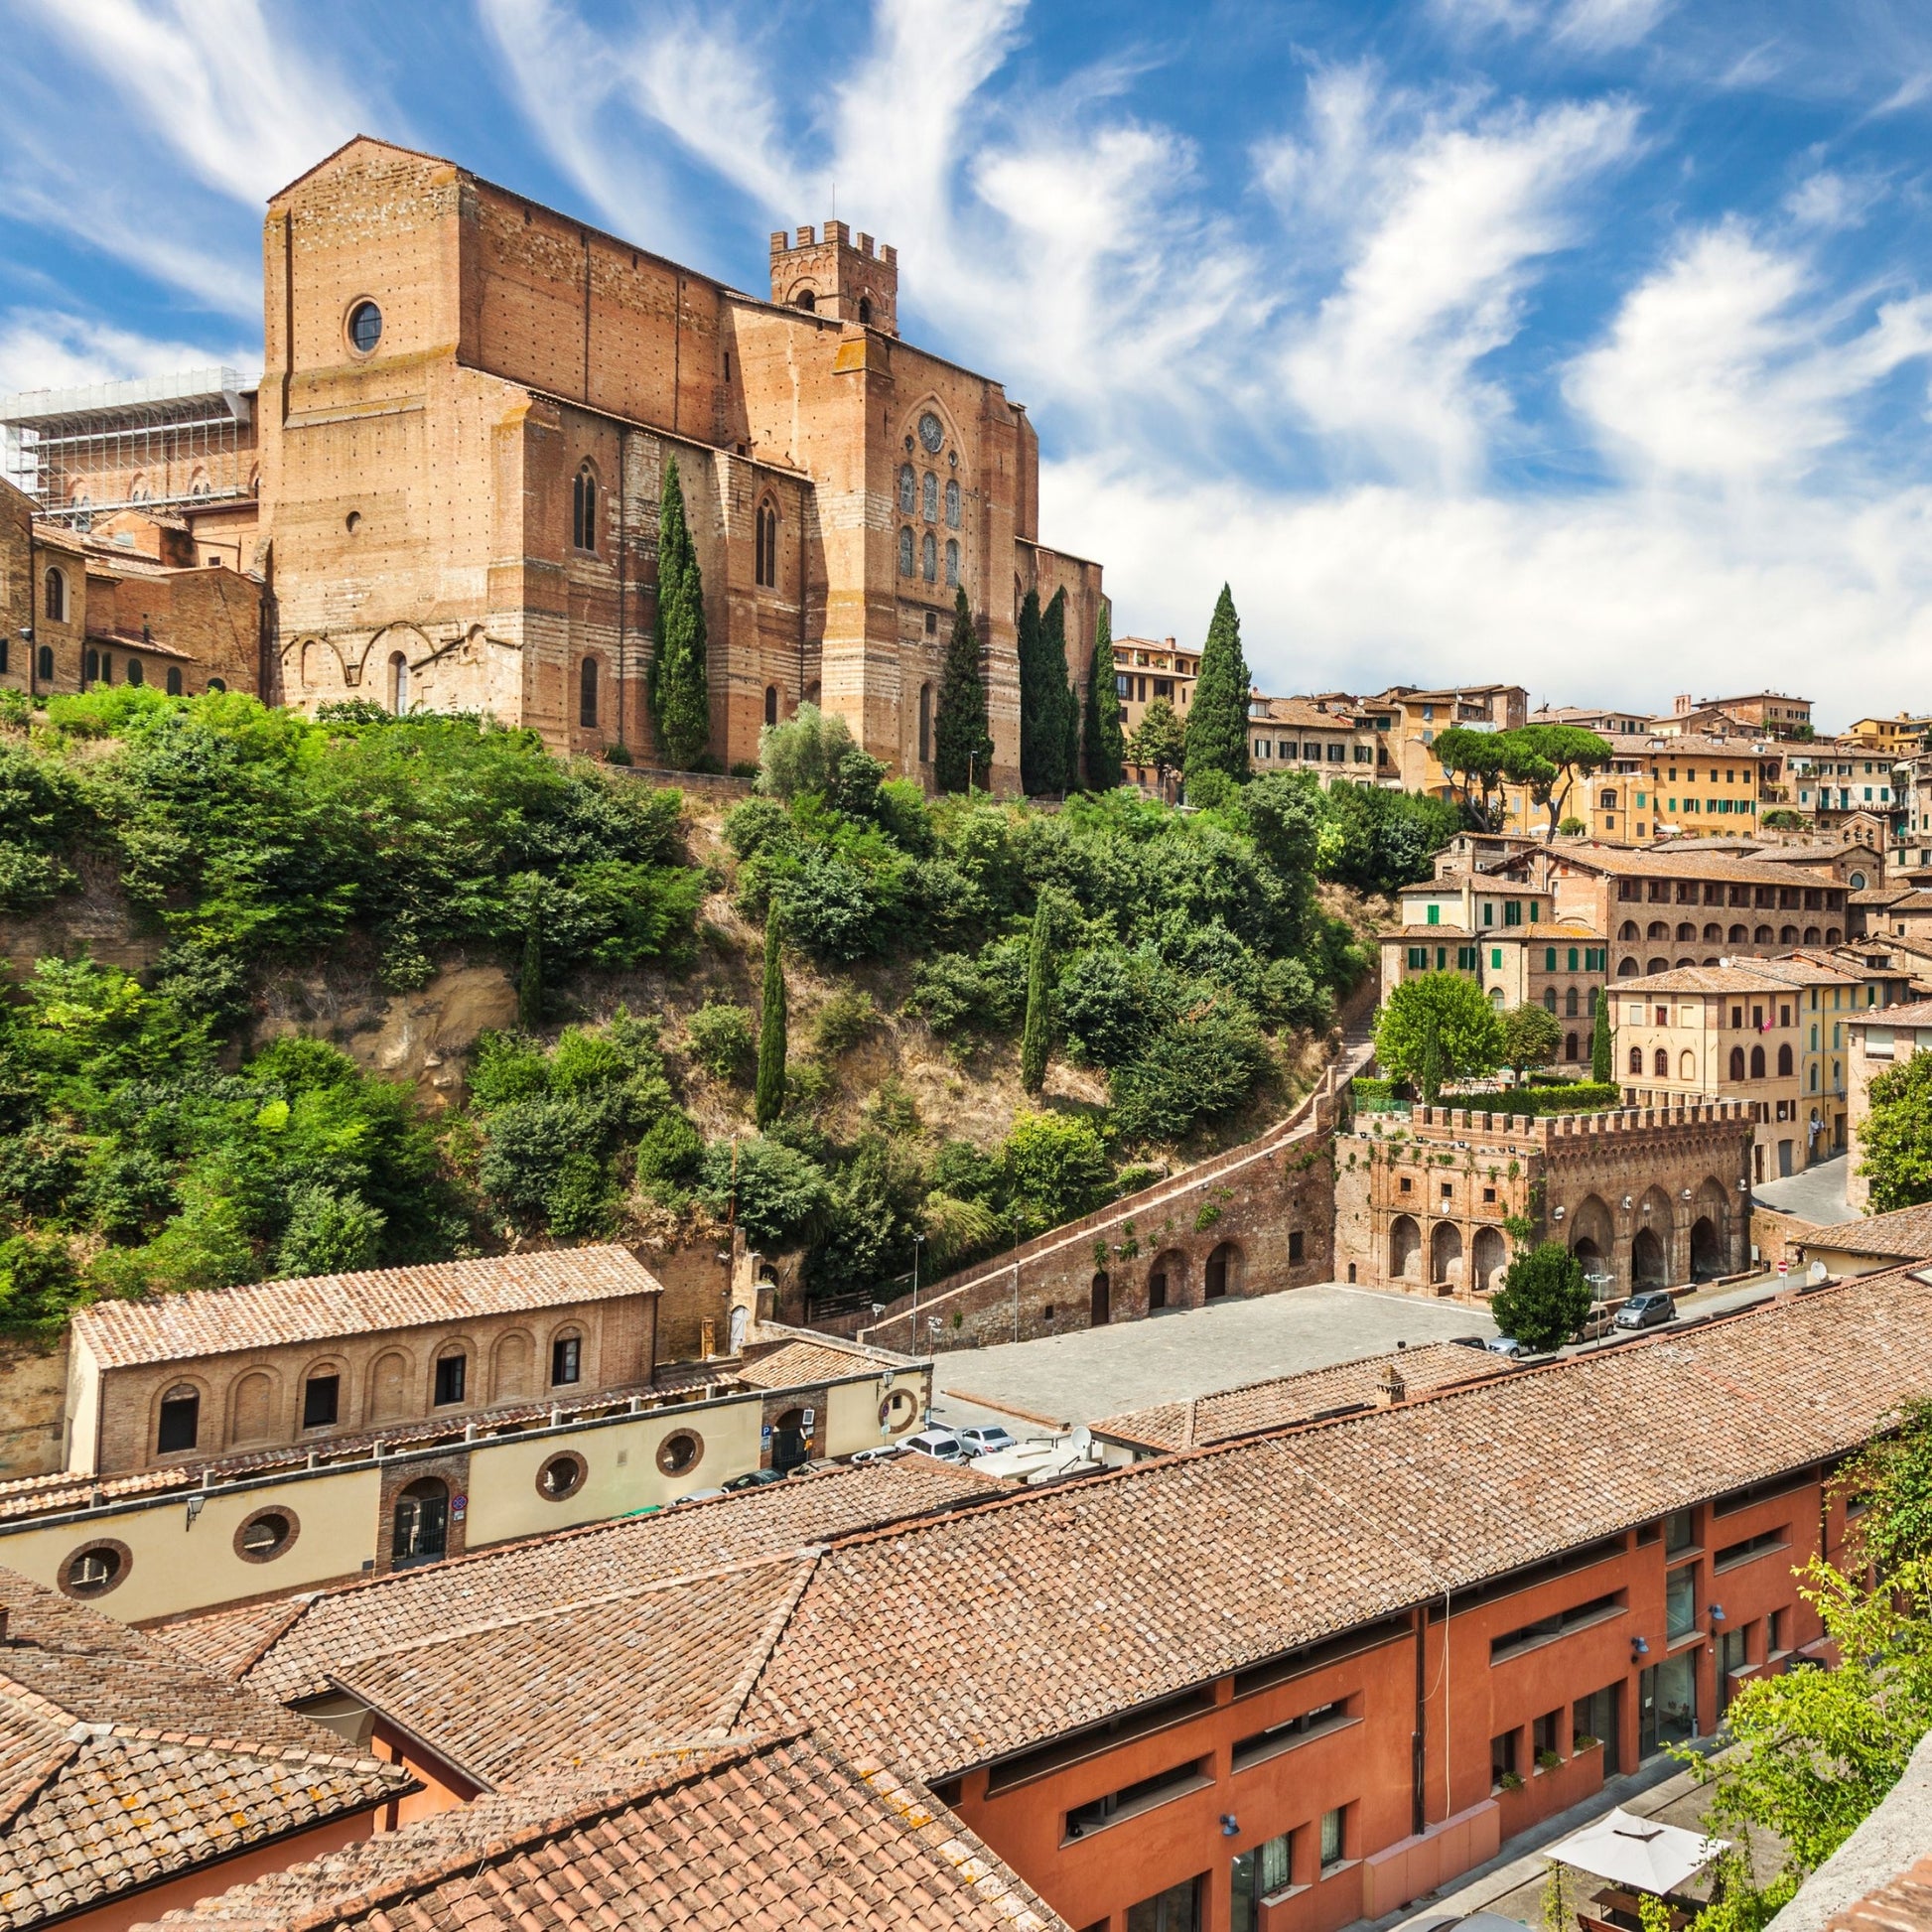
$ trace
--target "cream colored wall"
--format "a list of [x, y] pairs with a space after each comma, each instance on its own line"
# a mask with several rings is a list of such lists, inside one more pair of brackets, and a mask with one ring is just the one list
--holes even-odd
[[[481, 1447], [472, 1451], [467, 1538], [468, 1549], [669, 1503], [694, 1490], [717, 1487], [730, 1477], [759, 1466], [762, 1399], [751, 1396], [709, 1407], [661, 1412], [568, 1436], [548, 1435]], [[567, 1449], [583, 1456], [590, 1470], [583, 1487], [562, 1503], [545, 1500], [536, 1487], [537, 1472], [550, 1457]], [[659, 1444], [681, 1430], [692, 1430], [703, 1440], [704, 1451], [696, 1466], [673, 1478], [659, 1471], [655, 1458]]]
[[[122, 1621], [139, 1622], [188, 1613], [261, 1594], [301, 1589], [358, 1575], [376, 1556], [384, 1462], [305, 1472], [240, 1488], [180, 1492], [133, 1507], [56, 1523], [0, 1526], [0, 1564], [56, 1588], [62, 1569], [81, 1546], [105, 1538], [127, 1545], [132, 1560], [123, 1584], [91, 1604]], [[711, 1489], [759, 1465], [765, 1391], [709, 1404], [650, 1412], [615, 1423], [473, 1443], [469, 1448], [466, 1536], [468, 1550], [670, 1503], [693, 1490]], [[885, 1369], [879, 1378], [834, 1386], [827, 1396], [823, 1454], [844, 1455], [882, 1443], [878, 1407], [894, 1384], [913, 1389], [916, 1409], [900, 1434], [917, 1427], [929, 1399], [929, 1371]], [[299, 1533], [286, 1554], [269, 1563], [247, 1563], [234, 1551], [235, 1532], [247, 1517], [270, 1506], [285, 1507], [299, 1520]], [[544, 1499], [535, 1484], [542, 1463], [565, 1449], [583, 1455], [590, 1471], [581, 1489], [560, 1503]], [[655, 1451], [667, 1436], [693, 1430], [705, 1445], [699, 1463], [675, 1477], [658, 1470]], [[196, 1521], [188, 1522], [190, 1496], [201, 1502]]]
[[70, 1333], [68, 1368], [66, 1467], [75, 1473], [92, 1474], [98, 1469], [98, 1427], [100, 1411], [101, 1373], [91, 1349], [78, 1333]]
[[[45, 1526], [23, 1526], [0, 1536], [0, 1564], [56, 1588], [62, 1567], [79, 1546], [106, 1537], [125, 1544], [133, 1556], [124, 1584], [90, 1604], [122, 1621], [135, 1622], [187, 1612], [259, 1593], [296, 1589], [357, 1574], [373, 1553], [381, 1468], [372, 1465], [229, 1491], [207, 1491], [197, 1520], [190, 1526], [186, 1494], [156, 1500], [146, 1507]], [[233, 1550], [234, 1533], [246, 1517], [271, 1504], [289, 1507], [300, 1523], [299, 1535], [285, 1555], [267, 1564], [244, 1562]]]

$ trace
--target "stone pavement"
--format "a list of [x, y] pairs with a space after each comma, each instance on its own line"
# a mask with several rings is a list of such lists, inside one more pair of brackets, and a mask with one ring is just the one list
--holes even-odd
[[1020, 1437], [1038, 1433], [1005, 1411], [981, 1410], [965, 1398], [982, 1394], [1039, 1419], [1074, 1423], [1391, 1350], [1398, 1340], [1416, 1343], [1497, 1331], [1488, 1314], [1449, 1302], [1330, 1284], [1164, 1312], [1138, 1319], [1036, 1340], [939, 1354], [935, 1362], [935, 1420], [952, 1425], [1003, 1419]]
[[1832, 1225], [1857, 1217], [1857, 1212], [1847, 1204], [1845, 1192], [1849, 1156], [1842, 1154], [1817, 1164], [1799, 1174], [1762, 1181], [1752, 1189], [1756, 1202], [1818, 1225]]

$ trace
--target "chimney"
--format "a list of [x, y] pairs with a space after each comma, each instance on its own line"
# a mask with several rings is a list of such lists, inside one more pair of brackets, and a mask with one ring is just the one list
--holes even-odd
[[1406, 1386], [1393, 1357], [1388, 1360], [1378, 1381], [1375, 1404], [1380, 1407], [1390, 1407], [1402, 1403], [1406, 1397]]

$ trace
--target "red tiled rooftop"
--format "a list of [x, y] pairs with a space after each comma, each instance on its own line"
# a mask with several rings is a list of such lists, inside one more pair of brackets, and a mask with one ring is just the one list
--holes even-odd
[[107, 1369], [388, 1329], [410, 1327], [661, 1292], [661, 1285], [625, 1248], [606, 1245], [295, 1280], [130, 1301], [102, 1301], [78, 1310], [73, 1318], [74, 1336]]
[[1065, 1922], [928, 1792], [871, 1760], [847, 1761], [808, 1737], [655, 1755], [639, 1765], [600, 1765], [484, 1798], [169, 1914], [160, 1923], [175, 1932], [317, 1932], [473, 1931], [477, 1926], [594, 1926], [610, 1932], [704, 1932], [719, 1926], [809, 1928], [809, 1932], [1066, 1932]]

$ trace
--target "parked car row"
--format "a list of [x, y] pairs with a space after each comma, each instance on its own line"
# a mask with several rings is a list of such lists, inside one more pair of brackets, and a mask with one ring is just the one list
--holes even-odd
[[[1599, 1319], [1584, 1329], [1581, 1339], [1595, 1340], [1610, 1332], [1628, 1334], [1676, 1321], [1679, 1312], [1672, 1293], [1668, 1290], [1652, 1289], [1635, 1291], [1618, 1309], [1605, 1325]], [[1532, 1352], [1522, 1343], [1508, 1334], [1490, 1337], [1462, 1336], [1453, 1338], [1463, 1345], [1488, 1351], [1511, 1360], [1523, 1359]]]

